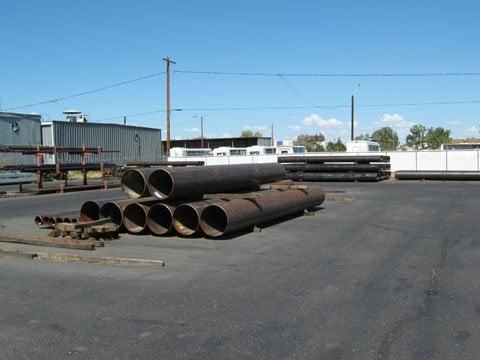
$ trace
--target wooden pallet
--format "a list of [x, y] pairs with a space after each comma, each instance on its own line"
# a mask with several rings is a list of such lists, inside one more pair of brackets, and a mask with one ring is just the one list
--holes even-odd
[[110, 219], [101, 219], [96, 221], [72, 223], [60, 223], [56, 224], [54, 230], [48, 236], [55, 237], [69, 237], [73, 239], [103, 239], [110, 240], [118, 237], [119, 228], [117, 224], [112, 223]]

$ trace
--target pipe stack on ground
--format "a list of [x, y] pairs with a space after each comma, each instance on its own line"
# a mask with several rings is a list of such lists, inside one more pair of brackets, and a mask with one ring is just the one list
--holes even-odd
[[[169, 167], [154, 167], [130, 169], [125, 172], [121, 181], [124, 192], [129, 198], [103, 202], [88, 201], [83, 204], [81, 212], [82, 218], [94, 220], [107, 217], [127, 231], [133, 234], [150, 233], [157, 235], [167, 235], [175, 231], [182, 236], [192, 236], [202, 232], [214, 238], [289, 215], [320, 204], [325, 200], [323, 190], [317, 187], [304, 189], [270, 190], [258, 191], [260, 185], [282, 181], [286, 175], [282, 163], [264, 164], [232, 165], [173, 168]], [[208, 199], [204, 199], [204, 194], [211, 194]]]
[[278, 162], [283, 163], [287, 172], [286, 177], [295, 181], [368, 181], [372, 182], [379, 181], [389, 178], [390, 171], [389, 156], [377, 155], [344, 155], [340, 156], [316, 155], [308, 156], [304, 155], [292, 156], [278, 156]]

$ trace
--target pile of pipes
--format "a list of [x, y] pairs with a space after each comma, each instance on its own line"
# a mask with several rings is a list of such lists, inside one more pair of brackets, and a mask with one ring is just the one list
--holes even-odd
[[82, 205], [80, 217], [81, 221], [93, 221], [102, 218], [109, 218], [123, 230], [133, 234], [148, 233], [156, 235], [167, 235], [175, 232], [182, 236], [201, 234], [214, 238], [246, 229], [318, 206], [325, 200], [324, 191], [318, 187], [286, 188], [271, 188], [267, 190], [259, 190], [262, 184], [277, 183], [285, 178], [285, 171], [281, 164], [271, 164], [247, 164], [173, 168], [167, 167], [130, 169], [123, 174], [121, 181], [122, 188], [128, 198], [105, 201], [87, 201]]
[[76, 223], [80, 221], [80, 219], [77, 212], [71, 212], [67, 213], [50, 215], [38, 215], [34, 217], [34, 223], [39, 226], [44, 226], [54, 228], [56, 224], [63, 223]]
[[357, 155], [328, 156], [320, 155], [307, 155], [294, 156], [278, 156], [278, 163], [284, 163], [287, 178], [296, 181], [367, 181], [374, 182], [383, 180], [389, 178], [390, 174], [390, 157], [379, 155], [367, 155], [369, 156]]

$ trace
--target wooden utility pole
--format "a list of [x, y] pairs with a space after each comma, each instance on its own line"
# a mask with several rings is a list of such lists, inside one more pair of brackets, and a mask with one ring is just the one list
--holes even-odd
[[200, 117], [201, 121], [201, 148], [205, 147], [204, 146], [204, 142], [203, 129], [203, 116]]
[[273, 134], [274, 136], [274, 132], [273, 128], [274, 126], [272, 123], [271, 125], [271, 146], [274, 146], [274, 139]]
[[354, 95], [352, 95], [351, 98], [351, 139], [353, 142], [354, 138]]
[[170, 97], [170, 65], [171, 63], [176, 64], [171, 58], [167, 56], [162, 59], [166, 62], [166, 132], [167, 130], [166, 137], [166, 155], [169, 156], [170, 152]]

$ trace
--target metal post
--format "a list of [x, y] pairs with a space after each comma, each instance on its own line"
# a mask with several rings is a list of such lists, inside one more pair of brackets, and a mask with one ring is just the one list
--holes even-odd
[[203, 129], [203, 116], [200, 117], [201, 121], [201, 147], [203, 150], [204, 144]]
[[351, 98], [351, 139], [353, 142], [354, 138], [354, 95], [352, 95]]
[[170, 150], [170, 65], [171, 63], [175, 64], [176, 63], [172, 60], [168, 56], [162, 59], [166, 62], [166, 128], [167, 132], [166, 137], [166, 151], [168, 157]]
[[273, 127], [275, 125], [271, 124], [271, 146], [274, 146], [274, 140], [273, 136], [274, 132]]

